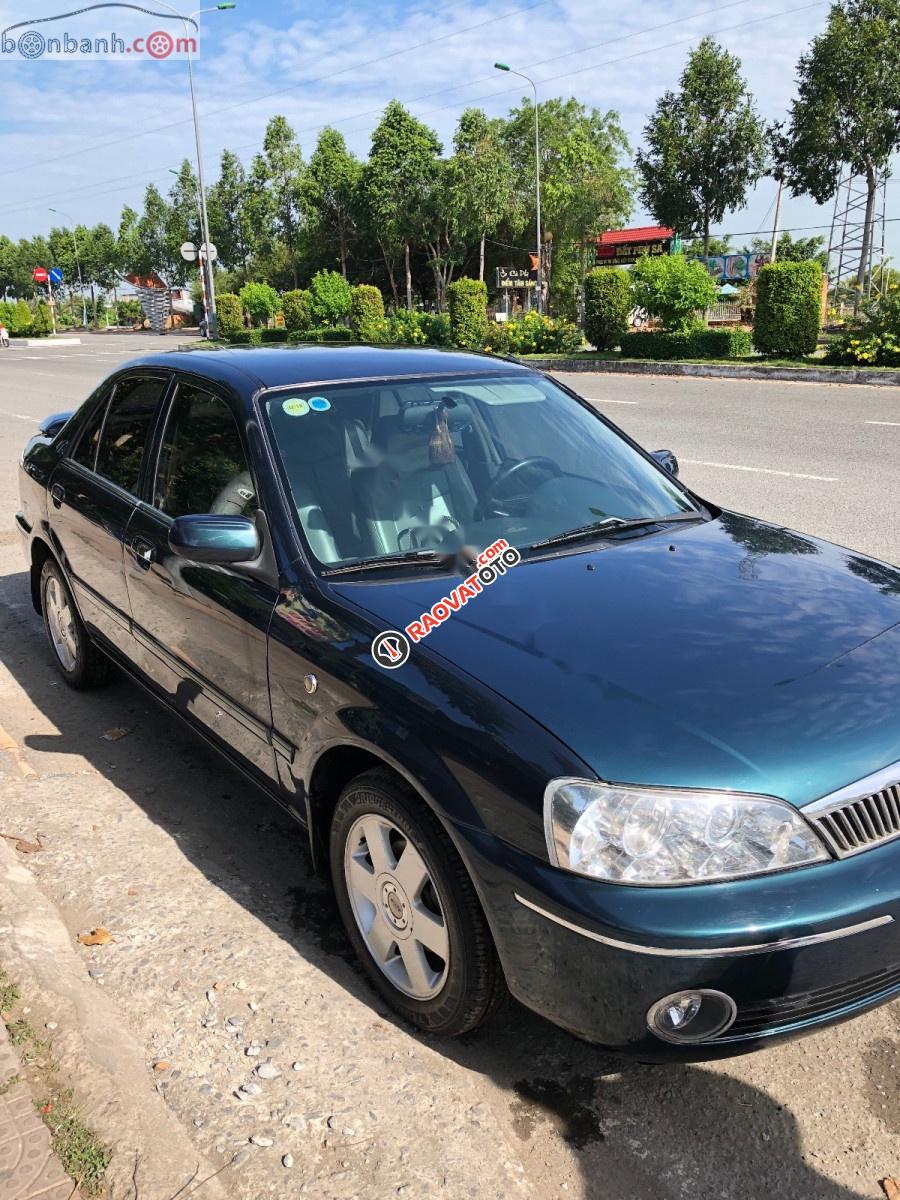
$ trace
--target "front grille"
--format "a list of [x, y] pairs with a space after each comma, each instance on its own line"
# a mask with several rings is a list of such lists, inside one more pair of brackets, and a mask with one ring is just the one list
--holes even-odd
[[896, 782], [878, 791], [808, 815], [831, 849], [840, 857], [846, 857], [900, 836], [900, 782]]
[[748, 1038], [795, 1024], [828, 1016], [859, 1003], [886, 1000], [900, 988], [900, 966], [891, 968], [887, 967], [845, 983], [739, 1007], [736, 1019], [721, 1040]]

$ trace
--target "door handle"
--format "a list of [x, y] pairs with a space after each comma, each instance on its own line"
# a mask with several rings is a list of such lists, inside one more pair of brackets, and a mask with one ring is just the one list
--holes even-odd
[[153, 561], [154, 555], [154, 548], [153, 544], [141, 537], [134, 537], [130, 544], [130, 549], [139, 566], [148, 569]]
[[65, 489], [60, 483], [54, 483], [50, 489], [50, 495], [54, 507], [59, 508], [61, 505], [65, 497]]

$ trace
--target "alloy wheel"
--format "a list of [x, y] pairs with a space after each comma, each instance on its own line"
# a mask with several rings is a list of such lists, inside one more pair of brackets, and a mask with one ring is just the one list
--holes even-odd
[[398, 990], [416, 1000], [430, 1000], [440, 992], [448, 975], [450, 951], [448, 930], [440, 895], [424, 860], [406, 833], [395, 823], [373, 812], [359, 817], [350, 829], [344, 848], [344, 874], [353, 914], [364, 943], [379, 969]]
[[48, 579], [45, 590], [44, 600], [50, 638], [54, 651], [63, 669], [68, 672], [73, 671], [77, 663], [79, 646], [74, 613], [71, 602], [60, 581], [51, 575]]

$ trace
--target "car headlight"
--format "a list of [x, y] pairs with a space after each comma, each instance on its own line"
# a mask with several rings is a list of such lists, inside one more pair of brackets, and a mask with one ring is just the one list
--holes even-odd
[[799, 812], [782, 800], [756, 795], [685, 789], [672, 789], [609, 784], [571, 778], [553, 779], [545, 791], [544, 819], [549, 855], [555, 865], [590, 877], [626, 884], [661, 886], [729, 879], [809, 864], [831, 858], [825, 846]]

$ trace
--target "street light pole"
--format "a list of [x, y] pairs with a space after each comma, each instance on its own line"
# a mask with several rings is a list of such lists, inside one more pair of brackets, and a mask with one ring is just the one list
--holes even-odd
[[[207, 254], [199, 253], [201, 269], [205, 273], [207, 314], [207, 336], [214, 339], [217, 335], [217, 322], [213, 273], [208, 256], [208, 248], [210, 244], [209, 226], [203, 168], [203, 161], [190, 45], [188, 43], [187, 54], [189, 82], [195, 138], [200, 204], [201, 231], [202, 245], [207, 247]], [[195, 18], [202, 14], [233, 9], [237, 6], [232, 2], [224, 2], [211, 7], [198, 9], [187, 15], [179, 13], [167, 3], [163, 6], [169, 9], [182, 21], [186, 35], [188, 20], [196, 24]]]
[[535, 81], [523, 73], [513, 69], [507, 64], [495, 62], [495, 69], [505, 72], [514, 74], [525, 80], [531, 85], [534, 95], [535, 130], [535, 161], [537, 272], [536, 282], [537, 304], [537, 310], [540, 315], [543, 308], [542, 287], [543, 281], [541, 219], [540, 145], [539, 114], [537, 87]]
[[62, 216], [72, 222], [72, 236], [77, 272], [78, 284], [82, 302], [82, 324], [86, 329], [87, 321], [86, 304], [83, 285], [74, 220], [71, 215], [55, 208], [50, 207], [49, 211]]

